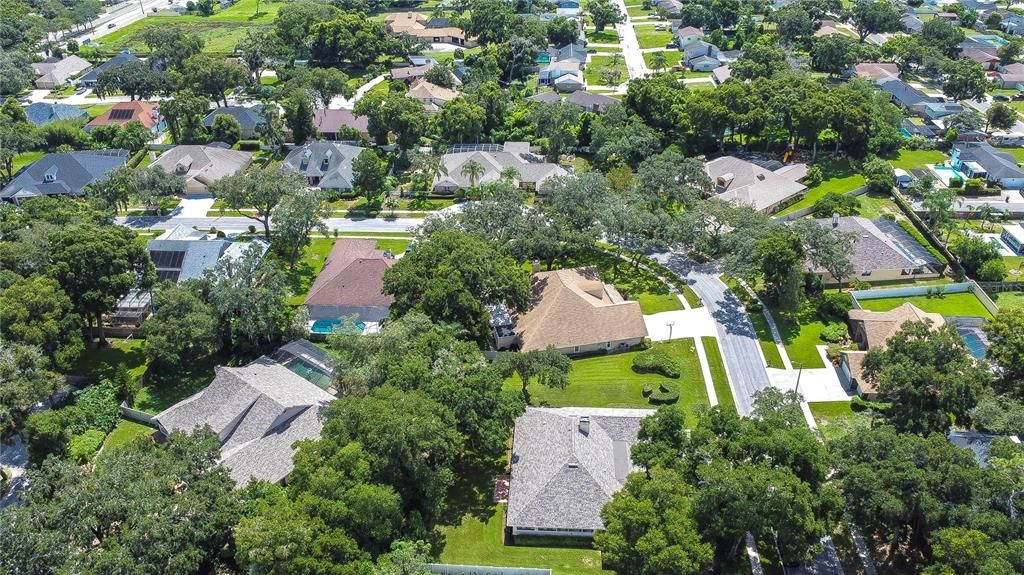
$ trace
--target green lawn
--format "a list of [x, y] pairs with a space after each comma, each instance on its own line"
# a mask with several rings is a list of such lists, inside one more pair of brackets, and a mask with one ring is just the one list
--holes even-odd
[[411, 242], [411, 240], [403, 239], [378, 239], [376, 242], [376, 249], [381, 250], [389, 250], [394, 254], [399, 254], [404, 252]]
[[293, 268], [288, 269], [286, 264], [282, 262], [288, 278], [291, 294], [286, 303], [293, 306], [301, 305], [314, 281], [321, 269], [336, 240], [329, 238], [313, 238], [310, 245], [303, 250], [303, 255]]
[[[569, 378], [570, 384], [564, 389], [551, 389], [535, 383], [530, 386], [531, 401], [535, 405], [559, 407], [567, 406], [636, 408], [655, 408], [642, 393], [643, 383], [651, 383], [656, 386], [663, 382], [676, 383], [680, 388], [679, 404], [687, 413], [687, 426], [694, 423], [692, 408], [701, 405], [709, 405], [707, 394], [693, 338], [684, 338], [670, 342], [658, 343], [653, 346], [664, 348], [679, 362], [681, 378], [673, 379], [650, 373], [641, 374], [633, 371], [632, 360], [639, 352], [629, 352], [595, 356], [573, 360]], [[519, 390], [522, 386], [517, 376], [512, 376], [505, 384], [507, 389]]]
[[703, 307], [703, 303], [699, 296], [694, 292], [694, 290], [687, 285], [683, 285], [682, 294], [684, 298], [692, 309]]
[[81, 106], [88, 114], [90, 119], [97, 117], [101, 115], [114, 106], [111, 102], [110, 104], [94, 104], [86, 106]]
[[89, 343], [85, 350], [68, 372], [71, 375], [86, 377], [92, 379], [97, 379], [111, 375], [118, 366], [122, 365], [128, 369], [130, 375], [135, 379], [141, 377], [146, 370], [147, 362], [143, 351], [144, 341], [140, 339], [130, 339], [108, 338], [109, 346], [102, 348], [98, 348], [96, 343]]
[[825, 367], [824, 363], [815, 346], [825, 344], [820, 335], [826, 324], [818, 317], [813, 305], [808, 305], [798, 311], [791, 313], [782, 313], [777, 310], [772, 310], [772, 315], [789, 358], [794, 367], [813, 368], [821, 368]]
[[650, 24], [637, 24], [634, 28], [640, 48], [645, 49], [663, 47], [673, 40], [674, 36], [672, 32], [667, 30], [656, 30], [656, 25]]
[[749, 312], [749, 316], [756, 333], [768, 367], [782, 369], [785, 367], [780, 353], [772, 335], [769, 325], [761, 312]]
[[1000, 309], [1017, 309], [1024, 308], [1024, 292], [1004, 292], [997, 294], [992, 294], [991, 296]]
[[24, 152], [16, 155], [13, 159], [12, 174], [18, 174], [19, 170], [41, 158], [46, 153], [41, 151], [34, 151], [30, 152]]
[[710, 336], [704, 336], [701, 339], [708, 362], [713, 382], [713, 386], [718, 400], [718, 404], [724, 409], [735, 409], [735, 404], [730, 385], [729, 386], [727, 375], [717, 338]]
[[627, 12], [628, 16], [633, 17], [646, 16], [651, 13], [656, 13], [656, 10], [653, 8], [646, 9], [641, 5], [634, 6], [627, 6]]
[[887, 214], [891, 214], [897, 216], [901, 219], [905, 218], [899, 206], [892, 200], [888, 194], [882, 194], [871, 192], [858, 197], [859, 205], [858, 214], [869, 219], [873, 219]]
[[106, 450], [123, 445], [137, 438], [150, 436], [156, 432], [154, 428], [131, 421], [122, 419], [106, 438], [102, 448]]
[[613, 65], [613, 59], [616, 56], [607, 56], [591, 55], [590, 60], [584, 71], [584, 77], [587, 83], [593, 85], [606, 85], [606, 81], [601, 78], [600, 71], [605, 68], [612, 67], [619, 71], [619, 83], [629, 80], [628, 71], [623, 57], [617, 57], [618, 63]]
[[836, 440], [855, 430], [868, 428], [870, 424], [870, 416], [866, 413], [853, 411], [851, 401], [835, 401], [833, 402], [810, 402], [808, 405], [822, 434], [827, 442]]
[[653, 52], [643, 53], [643, 57], [645, 62], [648, 67], [653, 69], [653, 61], [655, 54], [663, 54], [665, 58], [665, 67], [670, 68], [680, 62], [682, 54], [677, 50], [666, 50], [659, 52]]
[[865, 181], [864, 177], [851, 167], [848, 160], [840, 161], [825, 161], [818, 164], [823, 172], [823, 180], [819, 185], [808, 189], [801, 200], [781, 211], [780, 215], [788, 213], [815, 205], [822, 197], [831, 192], [843, 194], [863, 186]]
[[636, 298], [640, 305], [642, 313], [646, 315], [664, 312], [685, 309], [676, 294], [659, 294], [641, 293]]
[[946, 316], [973, 316], [991, 319], [993, 317], [972, 292], [948, 294], [941, 297], [917, 296], [902, 298], [888, 298], [865, 300], [858, 300], [862, 308], [874, 311], [888, 311], [908, 302], [914, 305], [925, 312], [936, 313]]
[[134, 396], [130, 407], [152, 414], [157, 414], [184, 399], [200, 391], [211, 383], [214, 377], [214, 365], [226, 363], [226, 358], [215, 356], [183, 367], [170, 373], [152, 373], [147, 376], [145, 383]]
[[[440, 528], [444, 543], [440, 556], [440, 562], [451, 564], [551, 568], [553, 575], [593, 575], [610, 572], [602, 571], [600, 554], [594, 549], [569, 547], [504, 545], [504, 504], [497, 504], [474, 514], [467, 514], [457, 526]], [[565, 544], [556, 540], [547, 540], [553, 544]]]
[[619, 42], [618, 34], [613, 27], [606, 27], [603, 31], [599, 32], [592, 29], [585, 30], [585, 37], [589, 43], [604, 44], [618, 44]]
[[943, 152], [936, 150], [915, 150], [901, 149], [898, 154], [894, 154], [884, 158], [892, 164], [894, 168], [900, 168], [908, 171], [912, 169], [923, 169], [926, 164], [931, 164], [942, 163], [948, 158]]
[[[1000, 150], [999, 151], [1007, 153], [1013, 156], [1018, 164], [1024, 162], [1024, 148], [1007, 148], [1001, 147], [996, 149]], [[1020, 104], [1024, 105], [1024, 102], [1015, 102], [1016, 104]]]

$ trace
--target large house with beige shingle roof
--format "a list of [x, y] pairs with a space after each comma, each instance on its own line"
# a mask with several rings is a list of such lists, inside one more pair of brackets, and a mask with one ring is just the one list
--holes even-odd
[[465, 33], [462, 29], [455, 26], [448, 20], [443, 18], [430, 18], [422, 12], [398, 12], [385, 15], [385, 24], [393, 34], [407, 36], [428, 43], [445, 43], [465, 47], [472, 47], [476, 44], [471, 39], [467, 39]]
[[[530, 145], [526, 142], [505, 142], [499, 151], [491, 151], [484, 149], [475, 149], [445, 153], [440, 159], [444, 169], [436, 173], [432, 186], [433, 193], [450, 195], [459, 190], [499, 180], [503, 170], [514, 169], [516, 173], [515, 182], [523, 189], [538, 190], [550, 178], [568, 175], [567, 170], [557, 164], [550, 163], [530, 152]], [[468, 171], [463, 173], [464, 167], [471, 161], [482, 167], [484, 171], [475, 181], [471, 181]]]
[[642, 343], [648, 334], [639, 302], [625, 300], [613, 285], [603, 283], [594, 267], [535, 272], [531, 279], [533, 306], [514, 317], [514, 331], [521, 351], [541, 350], [552, 347], [565, 354], [624, 351]]
[[438, 112], [442, 106], [459, 96], [458, 92], [448, 88], [434, 84], [424, 79], [419, 79], [412, 84], [406, 95], [409, 98], [419, 101], [423, 106], [425, 111], [429, 114], [434, 114]]
[[800, 199], [807, 187], [800, 181], [807, 175], [807, 165], [798, 163], [783, 166], [777, 162], [765, 163], [765, 166], [733, 156], [722, 156], [705, 164], [705, 170], [715, 185], [715, 190], [721, 199], [748, 206], [764, 213], [772, 213]]
[[220, 147], [196, 145], [179, 145], [165, 152], [151, 164], [151, 169], [161, 169], [168, 173], [177, 175], [185, 179], [185, 194], [205, 194], [209, 192], [209, 185], [223, 178], [244, 170], [251, 163], [253, 155], [251, 152], [239, 151]]
[[382, 293], [384, 272], [396, 263], [395, 258], [387, 252], [376, 249], [376, 240], [353, 240], [337, 240], [304, 302], [312, 321], [332, 321], [354, 316], [360, 321], [366, 323], [381, 323], [387, 316], [394, 297]]
[[[853, 238], [853, 247], [849, 260], [853, 268], [853, 275], [839, 279], [843, 284], [859, 280], [868, 281], [882, 281], [938, 278], [945, 268], [932, 254], [897, 223], [882, 217], [871, 219], [858, 216], [848, 216], [814, 220], [821, 226]], [[834, 284], [838, 281], [824, 268], [809, 265], [807, 269], [819, 275], [825, 284]]]

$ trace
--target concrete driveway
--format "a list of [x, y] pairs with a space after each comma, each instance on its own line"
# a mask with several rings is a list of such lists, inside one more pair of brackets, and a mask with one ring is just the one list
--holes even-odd
[[752, 408], [754, 394], [771, 385], [765, 363], [755, 331], [741, 303], [719, 279], [717, 269], [712, 264], [698, 264], [679, 254], [674, 253], [654, 254], [654, 259], [669, 268], [688, 284], [702, 299], [709, 314], [714, 321], [737, 410], [742, 415], [748, 415]]
[[693, 309], [672, 311], [643, 315], [649, 338], [653, 341], [666, 341], [670, 339], [678, 339], [684, 337], [693, 337], [716, 336], [718, 332], [714, 320], [706, 307]]

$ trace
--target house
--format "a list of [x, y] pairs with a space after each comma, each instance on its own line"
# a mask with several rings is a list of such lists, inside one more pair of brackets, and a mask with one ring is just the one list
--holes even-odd
[[57, 61], [36, 63], [32, 64], [33, 70], [38, 77], [35, 81], [36, 88], [43, 89], [54, 89], [68, 84], [71, 79], [90, 69], [92, 65], [87, 61], [75, 55], [70, 55]]
[[657, 5], [657, 12], [661, 15], [670, 19], [675, 19], [679, 18], [683, 5], [680, 0], [661, 0]]
[[1012, 249], [1014, 254], [1019, 255], [1024, 253], [1024, 228], [1019, 224], [1007, 224], [1002, 226], [1000, 234], [1000, 240]]
[[551, 85], [560, 77], [564, 75], [571, 75], [580, 76], [582, 68], [581, 63], [573, 59], [555, 61], [539, 70], [539, 85]]
[[268, 242], [258, 238], [247, 242], [235, 242], [221, 238], [209, 239], [209, 233], [182, 225], [178, 225], [166, 231], [156, 238], [147, 241], [147, 249], [155, 266], [158, 281], [168, 281], [176, 283], [182, 281], [202, 278], [206, 270], [211, 269], [222, 259], [236, 260], [245, 255], [248, 250], [255, 249], [263, 256], [269, 248]]
[[942, 19], [956, 26], [960, 25], [959, 17], [956, 13], [950, 12], [939, 12], [935, 14], [935, 18]]
[[721, 52], [718, 47], [702, 40], [698, 40], [682, 46], [681, 50], [682, 54], [681, 59], [682, 64], [696, 71], [710, 71], [722, 65], [720, 58]]
[[1009, 65], [1000, 66], [996, 76], [1001, 87], [1012, 89], [1020, 89], [1024, 84], [1024, 64], [1019, 63], [1007, 64]]
[[648, 332], [638, 302], [624, 299], [614, 286], [602, 282], [595, 267], [587, 267], [540, 272], [536, 268], [531, 278], [532, 307], [514, 317], [514, 328], [520, 351], [542, 350], [551, 347], [568, 355], [583, 353], [624, 351], [642, 343]]
[[159, 156], [151, 165], [150, 169], [161, 169], [168, 173], [177, 175], [185, 179], [185, 195], [208, 194], [209, 185], [225, 177], [245, 170], [251, 162], [253, 156], [252, 152], [238, 151], [220, 147], [196, 145], [178, 145]]
[[675, 35], [678, 46], [684, 46], [703, 39], [704, 35], [702, 29], [691, 26], [682, 26], [677, 29]]
[[960, 54], [961, 58], [972, 60], [982, 65], [985, 70], [995, 70], [999, 64], [1000, 58], [998, 57], [996, 48], [984, 46], [977, 46], [973, 45], [970, 47], [962, 47]]
[[904, 29], [911, 33], [919, 33], [923, 27], [924, 21], [915, 14], [905, 14], [899, 19]]
[[368, 118], [364, 116], [357, 116], [351, 110], [343, 109], [328, 109], [316, 108], [313, 114], [314, 122], [321, 137], [327, 140], [339, 141], [341, 140], [350, 141], [355, 133], [369, 142], [370, 138], [368, 131]]
[[336, 241], [304, 302], [311, 321], [338, 320], [353, 316], [360, 322], [380, 324], [387, 318], [390, 306], [394, 301], [394, 296], [382, 294], [384, 272], [396, 263], [394, 256], [388, 252], [376, 249], [376, 240], [349, 239]]
[[434, 84], [426, 80], [422, 79], [413, 83], [405, 96], [420, 101], [425, 110], [428, 114], [433, 114], [440, 110], [443, 105], [459, 96], [458, 92], [445, 87]]
[[863, 363], [868, 350], [883, 347], [890, 338], [901, 330], [905, 323], [913, 321], [922, 321], [929, 322], [932, 329], [936, 329], [946, 324], [944, 319], [940, 314], [924, 312], [909, 302], [889, 311], [881, 312], [859, 309], [850, 310], [848, 315], [851, 335], [862, 350], [840, 352], [840, 368], [850, 383], [852, 389], [862, 397], [871, 400], [876, 399], [878, 394], [877, 385], [864, 376]]
[[90, 88], [94, 87], [98, 78], [99, 74], [108, 69], [127, 63], [140, 61], [140, 59], [131, 53], [129, 49], [126, 48], [110, 59], [96, 67], [83, 76], [78, 80], [78, 84], [85, 87]]
[[577, 73], [575, 74], [567, 74], [560, 76], [554, 80], [553, 85], [555, 90], [560, 93], [569, 93], [585, 89], [585, 82], [581, 74]]
[[556, 0], [555, 5], [560, 9], [581, 9], [581, 4], [579, 0]]
[[529, 407], [515, 422], [512, 444], [508, 503], [505, 521], [513, 536], [535, 536], [591, 537], [605, 527], [601, 519], [601, 509], [625, 483], [628, 476], [634, 469], [630, 454], [631, 447], [636, 443], [641, 420], [654, 410], [568, 407], [552, 408]]
[[24, 109], [27, 118], [29, 122], [36, 126], [42, 126], [56, 121], [73, 120], [79, 119], [84, 120], [88, 120], [88, 113], [82, 108], [70, 105], [57, 103], [53, 104], [41, 102], [36, 102], [31, 104]]
[[1019, 436], [1004, 436], [972, 431], [948, 431], [947, 436], [948, 442], [961, 448], [971, 450], [979, 466], [985, 467], [989, 465], [989, 453], [992, 443], [997, 439], [1003, 437], [1007, 437], [1011, 442], [1019, 444], [1021, 440]]
[[400, 12], [387, 14], [385, 18], [385, 24], [393, 34], [407, 36], [426, 43], [442, 43], [465, 47], [475, 46], [475, 42], [467, 38], [463, 30], [452, 25], [450, 21], [444, 18], [437, 18], [431, 19], [425, 14], [421, 12]]
[[410, 83], [425, 77], [426, 72], [432, 68], [434, 64], [427, 63], [419, 66], [408, 66], [392, 68], [389, 73], [392, 80], [401, 80]]
[[577, 42], [565, 45], [557, 48], [553, 47], [549, 48], [546, 53], [548, 56], [547, 62], [576, 62], [581, 70], [585, 68], [588, 56], [585, 45], [581, 40]]
[[571, 93], [565, 97], [555, 92], [542, 92], [526, 98], [530, 101], [551, 103], [566, 102], [574, 104], [589, 112], [602, 113], [609, 106], [620, 103], [616, 99], [606, 95], [593, 93], [580, 90]]
[[[454, 146], [440, 158], [444, 169], [435, 175], [432, 187], [434, 193], [448, 195], [454, 194], [458, 190], [498, 180], [503, 170], [514, 169], [518, 174], [516, 180], [521, 188], [537, 190], [550, 178], [567, 175], [567, 171], [559, 165], [545, 162], [542, 158], [531, 154], [528, 142], [505, 142], [498, 151], [491, 145], [479, 147], [471, 145], [464, 147]], [[484, 169], [475, 182], [471, 180], [465, 167], [469, 162], [474, 162]]]
[[84, 130], [89, 132], [100, 126], [115, 125], [122, 127], [132, 121], [138, 121], [146, 128], [155, 134], [162, 129], [163, 123], [160, 118], [158, 103], [149, 103], [136, 100], [137, 101], [121, 102], [115, 103], [112, 107], [93, 119], [85, 125]]
[[890, 96], [893, 102], [909, 110], [915, 111], [919, 111], [924, 104], [941, 101], [940, 98], [932, 97], [913, 87], [898, 78], [884, 78], [876, 81], [876, 85], [883, 91], [887, 92]]
[[712, 82], [717, 86], [721, 85], [731, 77], [731, 67], [728, 65], [723, 65], [711, 70], [711, 76]]
[[931, 125], [922, 123], [917, 123], [908, 118], [904, 118], [901, 123], [901, 132], [906, 138], [915, 137], [922, 137], [928, 139], [937, 139], [940, 135], [940, 131], [935, 127]]
[[203, 124], [209, 131], [218, 115], [226, 115], [235, 119], [239, 124], [241, 128], [241, 139], [254, 139], [258, 137], [258, 127], [265, 122], [262, 110], [262, 105], [246, 106], [235, 106], [219, 107], [210, 112], [203, 120]]
[[963, 112], [967, 109], [963, 106], [955, 102], [933, 102], [922, 105], [923, 116], [930, 120], [937, 120], [955, 114]]
[[1017, 164], [1012, 155], [997, 150], [986, 142], [962, 142], [958, 141], [954, 145], [951, 155], [951, 165], [969, 178], [981, 178], [1005, 188], [1014, 189], [1024, 188], [1024, 172]]
[[243, 367], [217, 367], [212, 383], [200, 392], [172, 406], [154, 417], [162, 437], [176, 431], [189, 432], [208, 425], [220, 442], [221, 461], [240, 488], [254, 479], [275, 483], [283, 481], [294, 467], [293, 458], [297, 441], [319, 439], [322, 430], [324, 408], [334, 399], [330, 394], [282, 365], [264, 356]]
[[817, 38], [840, 34], [844, 34], [833, 24], [826, 24], [823, 22], [821, 26], [814, 32], [813, 36]]
[[719, 60], [710, 56], [699, 56], [688, 61], [687, 64], [690, 69], [697, 72], [710, 72], [722, 66]]
[[705, 164], [705, 170], [716, 186], [715, 190], [721, 199], [747, 205], [765, 213], [771, 213], [798, 199], [802, 196], [806, 188], [800, 181], [806, 174], [806, 164], [796, 164], [785, 166], [771, 164], [767, 167], [732, 156], [722, 156]]
[[330, 190], [347, 191], [352, 189], [354, 178], [352, 164], [354, 159], [365, 149], [363, 148], [336, 142], [315, 141], [293, 148], [286, 157], [283, 164], [283, 170], [303, 173], [307, 178], [309, 186]]
[[899, 69], [897, 65], [893, 63], [865, 62], [854, 65], [855, 75], [860, 78], [872, 81], [876, 81], [891, 78], [898, 78], [899, 74]]
[[[852, 237], [854, 241], [852, 252], [847, 255], [853, 268], [853, 275], [839, 279], [844, 283], [855, 281], [882, 281], [938, 278], [945, 268], [931, 253], [900, 226], [891, 220], [882, 217], [871, 219], [857, 216], [837, 217], [814, 220], [823, 227]], [[834, 284], [838, 281], [823, 268], [808, 266], [809, 270], [819, 275], [825, 284]]]
[[0, 199], [16, 202], [26, 198], [41, 196], [83, 196], [88, 185], [104, 178], [108, 172], [127, 163], [129, 154], [127, 150], [87, 150], [80, 151], [46, 154], [18, 173], [0, 192]]

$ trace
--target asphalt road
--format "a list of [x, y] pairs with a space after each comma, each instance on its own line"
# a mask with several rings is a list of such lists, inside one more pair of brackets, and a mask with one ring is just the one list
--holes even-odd
[[[237, 216], [209, 217], [135, 216], [117, 217], [116, 222], [132, 229], [170, 229], [178, 225], [203, 229], [214, 227], [221, 231], [230, 232], [245, 232], [251, 224], [260, 229], [263, 225], [253, 219]], [[422, 218], [379, 218], [329, 218], [325, 220], [328, 229], [347, 232], [409, 232], [423, 222]]]
[[713, 265], [698, 264], [677, 253], [655, 254], [655, 259], [673, 271], [688, 284], [701, 298], [715, 321], [723, 358], [726, 365], [737, 410], [741, 415], [748, 415], [752, 408], [754, 394], [760, 390], [769, 387], [770, 383], [756, 334], [741, 303], [718, 277]]

